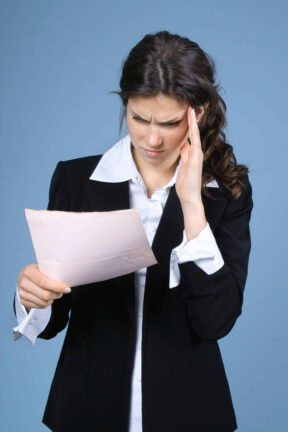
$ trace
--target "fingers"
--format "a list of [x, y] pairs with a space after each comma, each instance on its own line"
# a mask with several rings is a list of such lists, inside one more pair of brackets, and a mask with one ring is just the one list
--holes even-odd
[[[39, 299], [45, 301], [54, 300], [63, 296], [63, 293], [49, 290], [44, 287], [39, 286], [33, 281], [27, 278], [23, 278], [19, 287], [19, 292], [21, 288], [24, 293], [30, 293], [28, 294], [35, 297], [39, 297]], [[27, 294], [24, 295], [27, 296]]]
[[189, 106], [187, 115], [188, 115], [189, 134], [189, 138], [191, 143], [191, 146], [201, 149], [200, 133], [199, 130], [195, 111], [191, 106], [190, 108]]
[[19, 288], [19, 295], [21, 303], [22, 304], [27, 308], [44, 308], [52, 304], [54, 300], [50, 299], [44, 300], [39, 297], [34, 295], [29, 292], [22, 289], [20, 290]]
[[20, 280], [26, 280], [30, 281], [35, 285], [42, 288], [42, 289], [50, 291], [57, 294], [60, 293], [62, 294], [71, 292], [71, 289], [64, 283], [60, 281], [57, 281], [46, 276], [41, 272], [36, 264], [25, 266], [19, 274], [18, 285]]
[[71, 290], [65, 283], [51, 279], [41, 273], [36, 263], [23, 268], [19, 274], [18, 281], [18, 291], [21, 303], [27, 308], [35, 307], [38, 308], [43, 308], [53, 303], [54, 300], [61, 298], [63, 294], [71, 292]]

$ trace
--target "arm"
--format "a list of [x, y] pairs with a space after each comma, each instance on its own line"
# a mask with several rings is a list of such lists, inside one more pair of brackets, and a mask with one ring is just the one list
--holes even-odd
[[[49, 192], [49, 197], [48, 210], [57, 210], [68, 211], [70, 210], [69, 199], [69, 194], [65, 170], [63, 162], [59, 162], [57, 165], [52, 177]], [[49, 339], [55, 336], [59, 332], [64, 329], [68, 322], [71, 305], [71, 294], [68, 293], [64, 295], [56, 301], [52, 303], [51, 310], [51, 317], [46, 327], [39, 337], [45, 339]]]
[[[247, 275], [248, 260], [250, 249], [249, 221], [252, 207], [251, 188], [247, 175], [243, 180], [245, 184], [245, 189], [241, 197], [237, 200], [230, 199], [223, 216], [214, 234], [218, 246], [224, 260], [224, 265], [214, 273], [208, 274], [193, 262], [179, 264], [181, 279], [180, 288], [182, 297], [186, 305], [189, 318], [193, 329], [200, 337], [208, 339], [217, 339], [224, 336], [230, 331], [241, 311], [243, 296], [243, 290]], [[206, 219], [201, 194], [201, 189], [203, 154], [201, 147], [200, 136], [196, 120], [195, 112], [189, 107], [188, 115], [190, 146], [186, 143], [182, 146], [181, 155], [181, 164], [176, 183], [176, 190], [181, 203], [183, 213], [185, 232], [189, 240], [196, 238], [206, 224]]]
[[194, 262], [179, 264], [181, 279], [181, 295], [186, 305], [188, 314], [193, 330], [201, 337], [207, 339], [217, 339], [226, 335], [232, 328], [237, 318], [241, 313], [244, 286], [247, 278], [248, 262], [251, 244], [250, 240], [249, 223], [252, 207], [252, 197], [251, 186], [246, 176], [245, 181], [245, 189], [241, 197], [237, 200], [231, 200], [227, 207], [224, 215], [214, 234], [225, 263], [217, 272], [210, 275], [201, 270]]
[[[18, 291], [15, 300], [15, 307], [18, 325], [14, 330], [14, 335], [17, 339], [23, 333], [33, 344], [37, 337], [50, 338], [54, 336], [65, 327], [68, 321], [70, 307], [71, 289], [61, 282], [52, 280], [41, 273], [36, 264], [32, 264], [23, 268], [20, 272], [18, 278]], [[59, 162], [52, 178], [50, 189], [48, 210], [68, 210], [68, 194], [63, 163]], [[17, 298], [19, 293], [19, 301]]]

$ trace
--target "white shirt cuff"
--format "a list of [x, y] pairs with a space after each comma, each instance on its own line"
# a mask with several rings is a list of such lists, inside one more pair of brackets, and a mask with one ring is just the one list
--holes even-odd
[[33, 308], [27, 314], [25, 307], [21, 304], [18, 291], [18, 287], [16, 291], [15, 302], [16, 318], [19, 325], [13, 328], [13, 332], [14, 340], [19, 339], [22, 335], [26, 337], [32, 344], [34, 344], [38, 335], [44, 330], [48, 323], [50, 319], [51, 315], [51, 305], [43, 309], [39, 309]]
[[208, 275], [212, 274], [219, 270], [224, 264], [222, 256], [210, 227], [208, 223], [207, 223], [206, 227], [201, 231], [197, 237], [189, 241], [188, 240], [184, 230], [183, 235], [183, 240], [181, 244], [172, 250], [170, 260], [170, 274], [169, 287], [173, 288], [179, 285], [180, 281], [180, 273], [178, 264], [192, 261]]

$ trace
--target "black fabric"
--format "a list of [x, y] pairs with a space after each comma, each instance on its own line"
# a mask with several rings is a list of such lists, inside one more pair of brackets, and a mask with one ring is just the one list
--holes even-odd
[[[241, 312], [244, 285], [246, 280], [250, 247], [249, 222], [252, 205], [250, 182], [244, 177], [245, 189], [240, 199], [232, 201], [224, 189], [209, 188], [211, 198], [203, 197], [206, 215], [226, 264], [217, 272], [209, 276], [192, 262], [180, 264], [181, 283], [177, 288], [169, 289], [169, 263], [171, 250], [182, 241], [183, 219], [180, 203], [173, 186], [171, 190], [152, 245], [158, 264], [148, 268], [145, 288], [142, 343], [142, 382], [143, 432], [212, 432], [234, 431], [237, 427], [229, 389], [217, 341], [231, 330]], [[135, 316], [134, 275], [130, 274], [112, 280], [73, 288], [71, 293], [54, 302], [50, 321], [39, 337], [46, 339], [52, 338], [68, 324], [67, 332], [51, 388], [43, 420], [48, 427], [57, 432], [127, 432], [130, 408], [131, 378], [135, 349]], [[59, 163], [51, 180], [49, 210], [86, 211], [105, 211], [129, 208], [129, 193], [128, 182], [118, 183], [105, 183], [88, 180], [101, 156], [96, 156]]]

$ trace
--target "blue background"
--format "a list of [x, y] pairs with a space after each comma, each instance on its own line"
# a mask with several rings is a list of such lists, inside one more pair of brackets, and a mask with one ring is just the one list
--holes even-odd
[[48, 429], [40, 422], [63, 338], [63, 334], [48, 342], [40, 340], [33, 346], [23, 338], [17, 342], [12, 341], [12, 328], [15, 324], [12, 303], [18, 271], [23, 265], [36, 261], [24, 216], [24, 208], [46, 208], [49, 181], [58, 160], [103, 152], [118, 139], [120, 102], [116, 95], [108, 95], [109, 91], [118, 89], [121, 62], [133, 45], [147, 33], [164, 29], [184, 35], [198, 42], [216, 61], [219, 80], [225, 90], [223, 96], [228, 106], [228, 139], [234, 147], [238, 161], [249, 165], [255, 204], [251, 227], [253, 245], [243, 313], [232, 332], [220, 342], [237, 415], [240, 432], [288, 432], [287, 401], [287, 232], [286, 228], [287, 206], [287, 81], [288, 76], [287, 29], [288, 3], [284, 1], [229, 1], [109, 0], [0, 0], [1, 106], [1, 168], [0, 175], [1, 195], [1, 260], [0, 283], [1, 291], [0, 432], [40, 432]]

